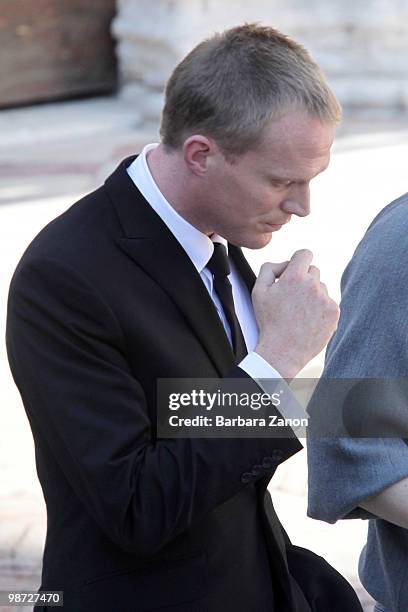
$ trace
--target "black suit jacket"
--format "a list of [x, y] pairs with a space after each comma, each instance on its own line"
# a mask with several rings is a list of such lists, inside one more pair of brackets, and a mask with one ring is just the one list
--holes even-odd
[[[19, 263], [11, 284], [8, 309], [7, 346], [12, 372], [21, 394], [34, 437], [37, 469], [47, 507], [47, 527], [41, 589], [64, 590], [64, 612], [144, 612], [156, 610], [257, 612], [326, 610], [331, 596], [341, 611], [359, 609], [353, 590], [321, 558], [291, 545], [276, 516], [266, 486], [278, 465], [302, 447], [289, 428], [286, 439], [156, 439], [156, 382], [158, 378], [201, 377], [224, 379], [247, 375], [235, 366], [230, 345], [211, 299], [190, 259], [159, 217], [145, 201], [125, 171], [133, 158], [126, 159], [100, 189], [84, 198], [47, 226], [34, 240]], [[230, 246], [231, 255], [250, 288], [255, 278], [240, 249]], [[248, 388], [260, 391], [247, 376]]]

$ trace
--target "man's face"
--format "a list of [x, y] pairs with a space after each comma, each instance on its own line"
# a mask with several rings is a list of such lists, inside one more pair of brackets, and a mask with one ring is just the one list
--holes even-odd
[[267, 125], [258, 148], [238, 157], [232, 162], [228, 162], [219, 151], [210, 158], [206, 178], [208, 194], [201, 204], [202, 219], [209, 233], [214, 232], [224, 237], [233, 244], [255, 249], [263, 247], [269, 243], [273, 233], [290, 220], [292, 214], [303, 217], [310, 213], [309, 194], [309, 182], [329, 165], [330, 149], [335, 135], [335, 126], [310, 117], [305, 113], [293, 111]]

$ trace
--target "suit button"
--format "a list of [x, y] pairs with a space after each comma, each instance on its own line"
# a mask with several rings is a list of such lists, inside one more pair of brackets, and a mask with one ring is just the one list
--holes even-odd
[[265, 468], [269, 468], [273, 466], [275, 462], [273, 458], [268, 456], [267, 456], [263, 458], [262, 463], [262, 467]]
[[253, 477], [251, 473], [247, 472], [246, 472], [242, 474], [241, 478], [241, 482], [245, 484], [249, 483], [252, 479]]
[[263, 470], [262, 466], [257, 464], [258, 465], [254, 465], [251, 471], [252, 475], [256, 477], [257, 476], [262, 473]]
[[281, 461], [283, 458], [283, 453], [281, 450], [277, 449], [274, 449], [272, 453], [273, 460], [277, 462]]

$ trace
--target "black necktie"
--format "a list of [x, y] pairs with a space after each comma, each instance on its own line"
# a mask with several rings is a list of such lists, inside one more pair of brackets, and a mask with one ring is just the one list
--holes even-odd
[[219, 298], [231, 330], [233, 350], [235, 356], [238, 364], [247, 354], [247, 349], [240, 325], [235, 311], [232, 292], [232, 287], [228, 277], [230, 271], [230, 267], [227, 252], [225, 246], [219, 243], [214, 243], [214, 252], [206, 267], [213, 273], [214, 284], [214, 288]]

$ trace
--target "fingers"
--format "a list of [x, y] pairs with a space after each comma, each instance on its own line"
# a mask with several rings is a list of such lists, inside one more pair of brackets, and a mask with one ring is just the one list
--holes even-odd
[[258, 282], [268, 286], [273, 284], [277, 278], [279, 278], [286, 268], [289, 262], [285, 261], [286, 262], [277, 263], [267, 262], [262, 264], [258, 277]]
[[320, 286], [324, 293], [328, 296], [328, 291], [327, 287], [325, 283], [320, 283]]
[[313, 255], [311, 251], [305, 249], [303, 250], [296, 251], [289, 262], [287, 261], [278, 263], [266, 262], [261, 266], [257, 281], [258, 286], [272, 286], [278, 278], [285, 273], [285, 277], [303, 275], [309, 274], [322, 288], [325, 294], [328, 294], [326, 285], [320, 282], [320, 269], [313, 265], [309, 265], [312, 259]]
[[313, 258], [313, 254], [310, 250], [306, 249], [302, 249], [295, 252], [292, 257], [285, 271], [285, 276], [290, 277], [294, 277], [303, 276], [307, 274], [309, 270], [310, 265]]
[[316, 266], [312, 265], [309, 268], [308, 273], [318, 282], [320, 282], [320, 271]]
[[326, 284], [322, 282], [320, 282], [320, 269], [313, 265], [309, 267], [309, 271], [308, 272], [314, 279], [319, 285], [323, 293], [328, 297], [329, 297], [328, 290]]

